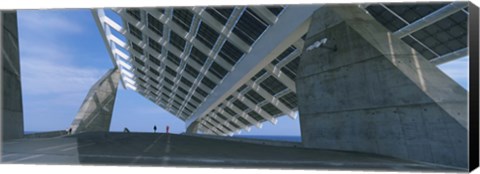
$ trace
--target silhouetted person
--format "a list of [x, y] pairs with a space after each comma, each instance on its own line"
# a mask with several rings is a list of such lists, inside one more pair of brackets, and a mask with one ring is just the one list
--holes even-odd
[[168, 135], [169, 131], [169, 126], [167, 124], [166, 128], [166, 132]]
[[70, 136], [72, 133], [72, 128], [69, 128], [68, 133]]
[[157, 128], [155, 124], [153, 128], [154, 129], [154, 133], [156, 133]]

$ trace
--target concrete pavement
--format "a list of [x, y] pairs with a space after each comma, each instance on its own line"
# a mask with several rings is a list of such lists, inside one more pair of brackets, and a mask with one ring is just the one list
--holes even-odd
[[369, 170], [397, 170], [406, 171], [411, 170], [434, 171], [463, 171], [459, 169], [449, 167], [403, 160], [384, 156], [354, 152], [275, 146], [191, 136], [186, 135], [150, 133], [96, 133], [84, 133], [76, 135], [51, 138], [17, 139], [4, 142], [3, 146], [2, 163], [39, 164], [75, 164], [149, 166], [193, 166], [226, 167], [283, 168], [326, 169], [354, 170], [358, 169]]

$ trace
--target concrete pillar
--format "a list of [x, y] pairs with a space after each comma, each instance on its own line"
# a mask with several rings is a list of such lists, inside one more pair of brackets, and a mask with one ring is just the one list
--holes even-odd
[[2, 139], [4, 140], [22, 138], [24, 134], [23, 111], [22, 98], [20, 74], [19, 50], [18, 45], [18, 41], [17, 18], [16, 11], [3, 11], [0, 20], [1, 32], [0, 37], [1, 45], [0, 43], [1, 52], [0, 56], [2, 63], [2, 75], [0, 76], [2, 88], [2, 110], [1, 108], [2, 116]]
[[189, 134], [197, 134], [199, 125], [198, 121], [195, 121], [187, 127], [187, 129], [186, 133]]
[[120, 70], [115, 68], [110, 70], [100, 79], [92, 86], [80, 108], [71, 126], [72, 129], [72, 133], [91, 132], [95, 131], [108, 132], [110, 128], [111, 119], [113, 111], [116, 95], [117, 90], [120, 77]]
[[354, 151], [381, 154], [406, 159], [467, 168], [468, 163], [467, 146], [467, 93], [464, 89], [404, 42], [395, 37], [364, 10], [354, 5], [323, 6], [314, 13], [304, 48], [309, 48], [314, 42], [327, 38], [326, 44], [309, 51], [305, 50], [301, 58], [296, 80], [302, 138], [303, 144], [307, 147]]

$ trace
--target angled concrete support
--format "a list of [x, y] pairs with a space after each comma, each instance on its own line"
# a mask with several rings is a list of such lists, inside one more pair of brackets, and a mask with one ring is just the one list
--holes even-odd
[[18, 41], [17, 18], [16, 11], [2, 11], [0, 17], [0, 27], [1, 25], [0, 33], [0, 49], [1, 71], [2, 98], [1, 96], [2, 104], [0, 111], [2, 116], [1, 124], [2, 139], [4, 140], [22, 138], [24, 134], [23, 111], [22, 99], [19, 56]]
[[120, 70], [116, 68], [110, 70], [99, 80], [92, 86], [80, 108], [75, 118], [75, 119], [71, 125], [72, 133], [90, 132], [97, 131], [108, 132], [110, 127], [111, 119], [115, 101], [117, 89], [120, 77]]
[[301, 58], [296, 80], [302, 138], [303, 144], [307, 147], [355, 151], [381, 154], [405, 159], [466, 168], [468, 163], [467, 146], [467, 91], [442, 72], [413, 49], [392, 34], [363, 10], [356, 6], [341, 5], [343, 6], [324, 6], [314, 13], [304, 48], [310, 47], [314, 42], [327, 38], [327, 43], [313, 49], [305, 50]]
[[197, 121], [193, 122], [192, 124], [187, 127], [187, 129], [186, 133], [189, 134], [197, 134], [199, 127], [199, 122]]

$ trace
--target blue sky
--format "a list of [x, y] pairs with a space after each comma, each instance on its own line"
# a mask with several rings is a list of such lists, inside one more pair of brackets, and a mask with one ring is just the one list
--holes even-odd
[[[91, 85], [113, 66], [101, 37], [91, 14], [90, 10], [18, 10], [18, 17], [20, 53], [22, 80], [23, 100], [25, 131], [47, 131], [67, 129], [74, 118]], [[124, 127], [128, 127], [131, 131], [148, 132], [153, 131], [153, 125], [157, 125], [160, 131], [164, 131], [165, 126], [169, 124], [171, 132], [178, 133], [185, 131], [185, 124], [180, 120], [135, 92], [120, 87], [117, 96], [111, 126], [111, 131], [122, 131]], [[300, 135], [299, 120], [286, 117], [281, 117], [275, 126], [268, 122], [264, 123], [262, 128], [251, 127], [251, 132], [242, 131], [242, 135]], [[465, 88], [468, 89], [468, 58], [462, 58], [450, 63], [438, 66], [445, 72]]]

